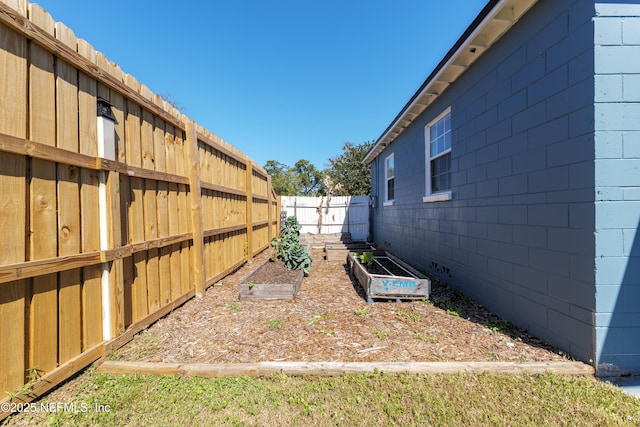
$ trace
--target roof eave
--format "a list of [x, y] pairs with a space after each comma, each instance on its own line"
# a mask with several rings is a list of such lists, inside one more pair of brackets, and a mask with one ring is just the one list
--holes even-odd
[[363, 163], [369, 164], [431, 104], [476, 61], [479, 57], [496, 43], [538, 0], [491, 0], [483, 9], [434, 70], [391, 123], [363, 158]]

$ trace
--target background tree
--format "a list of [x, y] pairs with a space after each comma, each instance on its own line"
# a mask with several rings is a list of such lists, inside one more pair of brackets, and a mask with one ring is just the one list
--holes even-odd
[[325, 189], [323, 181], [323, 172], [319, 170], [312, 164], [308, 160], [302, 160], [297, 161], [294, 168], [300, 187], [300, 195], [305, 196], [318, 196], [325, 193]]
[[342, 155], [329, 159], [330, 164], [330, 168], [325, 171], [331, 178], [334, 183], [341, 183], [341, 188], [335, 192], [335, 195], [371, 195], [371, 171], [369, 166], [363, 164], [362, 160], [373, 144], [371, 140], [358, 145], [349, 142], [345, 142]]
[[264, 166], [265, 171], [271, 176], [273, 189], [278, 195], [291, 196], [299, 195], [300, 188], [300, 184], [295, 172], [292, 168], [285, 164], [274, 160], [268, 160]]

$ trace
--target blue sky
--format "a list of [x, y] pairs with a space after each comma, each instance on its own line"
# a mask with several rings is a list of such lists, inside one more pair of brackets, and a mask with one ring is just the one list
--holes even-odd
[[326, 167], [329, 158], [341, 155], [344, 142], [360, 143], [377, 139], [484, 6], [488, 0], [327, 0], [314, 2], [286, 0], [203, 1], [123, 0], [98, 1], [76, 0], [41, 0], [34, 1], [105, 55], [156, 93], [169, 94], [183, 106], [186, 115], [245, 153], [260, 165], [271, 159], [292, 166], [299, 159], [308, 160], [321, 170]]

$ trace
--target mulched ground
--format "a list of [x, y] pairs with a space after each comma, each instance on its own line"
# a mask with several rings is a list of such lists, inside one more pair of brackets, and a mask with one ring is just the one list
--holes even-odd
[[558, 351], [522, 331], [508, 326], [479, 306], [439, 283], [432, 283], [431, 299], [436, 303], [417, 301], [367, 303], [361, 286], [350, 278], [345, 262], [325, 261], [322, 250], [312, 250], [313, 264], [310, 274], [304, 278], [296, 300], [268, 301], [238, 300], [238, 285], [254, 271], [269, 260], [271, 250], [265, 251], [239, 270], [208, 289], [204, 297], [191, 300], [138, 335], [109, 358], [134, 361], [196, 363], [245, 363], [265, 361], [339, 361], [344, 362], [387, 361], [392, 362], [463, 361], [559, 361], [565, 359]]

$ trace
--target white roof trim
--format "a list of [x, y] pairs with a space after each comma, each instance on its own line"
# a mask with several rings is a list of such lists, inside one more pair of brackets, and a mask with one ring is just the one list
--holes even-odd
[[454, 46], [460, 46], [446, 55], [447, 61], [439, 65], [387, 128], [365, 156], [363, 162], [368, 165], [399, 135], [436, 99], [445, 91], [447, 87], [458, 79], [468, 68], [475, 61], [510, 29], [538, 0], [500, 0], [487, 12], [483, 10], [486, 15], [479, 24], [472, 24]]

